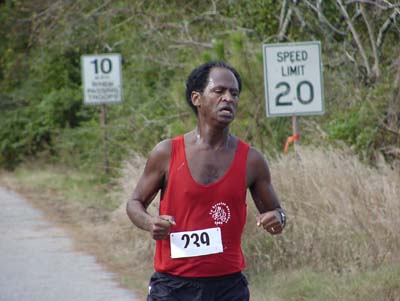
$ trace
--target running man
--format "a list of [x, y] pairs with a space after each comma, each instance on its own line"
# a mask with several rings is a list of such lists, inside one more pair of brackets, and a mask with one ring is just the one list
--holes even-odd
[[[248, 283], [242, 272], [245, 267], [245, 261], [241, 248], [241, 239], [247, 216], [246, 193], [248, 187], [259, 213], [255, 224], [273, 235], [281, 234], [286, 222], [286, 215], [281, 207], [271, 182], [270, 171], [266, 160], [260, 152], [230, 133], [229, 126], [234, 121], [238, 107], [242, 83], [239, 73], [228, 64], [222, 61], [214, 61], [201, 65], [192, 71], [186, 82], [186, 100], [197, 117], [197, 125], [195, 129], [178, 137], [161, 141], [150, 153], [142, 175], [127, 205], [127, 213], [132, 222], [138, 227], [148, 232], [156, 242], [154, 265], [155, 271], [150, 281], [148, 301], [242, 301], [249, 300]], [[160, 190], [161, 192], [159, 216], [151, 216], [146, 209]]]

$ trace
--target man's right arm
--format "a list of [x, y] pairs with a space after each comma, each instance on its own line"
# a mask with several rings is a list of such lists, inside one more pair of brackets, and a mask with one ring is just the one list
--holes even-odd
[[175, 223], [172, 216], [153, 216], [148, 213], [146, 209], [160, 190], [162, 189], [166, 181], [166, 177], [168, 173], [169, 160], [171, 149], [171, 140], [164, 140], [157, 145], [150, 153], [143, 172], [127, 204], [127, 213], [133, 224], [142, 229], [150, 232], [153, 239], [164, 239], [169, 233], [170, 226]]

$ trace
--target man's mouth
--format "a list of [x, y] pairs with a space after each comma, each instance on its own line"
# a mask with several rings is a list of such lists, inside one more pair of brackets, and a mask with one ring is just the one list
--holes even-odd
[[224, 107], [219, 110], [222, 114], [223, 112], [223, 115], [229, 116], [233, 116], [233, 109], [230, 107]]

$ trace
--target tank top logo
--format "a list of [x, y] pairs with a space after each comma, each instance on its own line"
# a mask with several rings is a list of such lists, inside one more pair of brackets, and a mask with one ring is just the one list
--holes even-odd
[[229, 207], [226, 203], [222, 202], [220, 202], [212, 206], [212, 208], [209, 213], [212, 217], [215, 223], [215, 225], [220, 225], [228, 222], [231, 216]]

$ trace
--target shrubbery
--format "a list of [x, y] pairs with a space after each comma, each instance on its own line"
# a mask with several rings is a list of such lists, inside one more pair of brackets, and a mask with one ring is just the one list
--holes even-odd
[[[111, 166], [113, 171], [131, 150], [145, 154], [161, 139], [181, 133], [193, 127], [195, 119], [184, 101], [184, 81], [191, 69], [203, 61], [211, 59], [226, 59], [240, 71], [244, 80], [238, 119], [232, 127], [234, 133], [272, 156], [282, 151], [286, 137], [291, 135], [290, 118], [266, 119], [261, 44], [265, 42], [322, 40], [325, 71], [325, 96], [327, 112], [324, 117], [304, 117], [300, 124], [304, 144], [329, 143], [340, 140], [350, 145], [365, 158], [372, 159], [376, 151], [382, 152], [390, 159], [398, 159], [399, 147], [399, 67], [394, 63], [397, 58], [391, 45], [399, 38], [398, 26], [384, 26], [394, 9], [362, 4], [362, 12], [370, 17], [364, 20], [357, 10], [361, 4], [347, 4], [345, 8], [350, 15], [354, 14], [354, 32], [350, 31], [340, 7], [333, 3], [325, 3], [319, 8], [322, 15], [309, 5], [312, 1], [296, 4], [283, 1], [279, 5], [274, 1], [244, 1], [240, 3], [198, 1], [197, 6], [183, 4], [178, 1], [136, 2], [122, 0], [110, 3], [98, 0], [86, 3], [37, 1], [33, 2], [9, 1], [0, 4], [0, 90], [0, 166], [11, 168], [27, 158], [41, 154], [75, 166], [102, 168], [104, 160], [104, 147], [107, 147]], [[117, 52], [122, 54], [124, 103], [108, 106], [107, 146], [103, 146], [103, 133], [99, 119], [99, 108], [84, 106], [81, 82], [80, 55], [105, 52]], [[367, 28], [372, 22], [375, 27], [375, 38], [380, 37], [378, 57], [370, 43], [372, 35]]]

